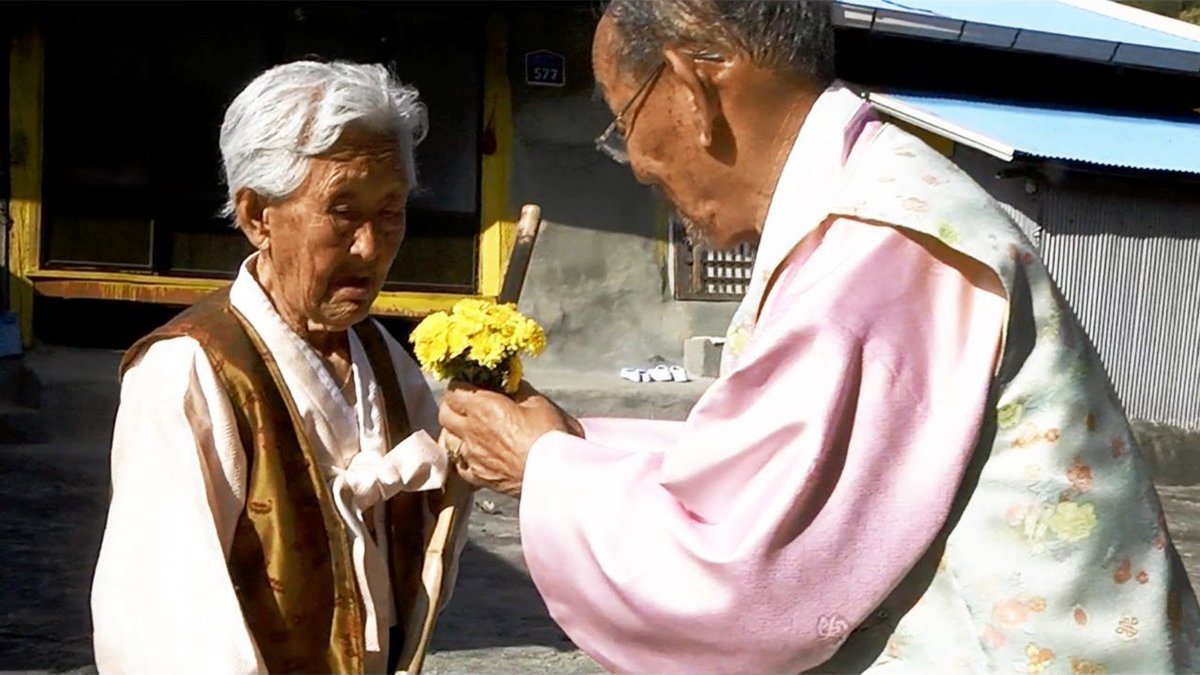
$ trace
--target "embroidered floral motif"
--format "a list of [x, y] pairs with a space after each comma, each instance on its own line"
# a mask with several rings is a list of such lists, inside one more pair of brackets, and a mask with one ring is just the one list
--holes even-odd
[[1072, 675], [1107, 675], [1107, 668], [1100, 664], [1084, 659], [1072, 657], [1071, 662]]
[[1047, 524], [1051, 530], [1060, 540], [1070, 542], [1081, 540], [1091, 535], [1097, 524], [1097, 520], [1093, 505], [1089, 503], [1077, 503], [1068, 501], [1059, 503], [1047, 519]]
[[1080, 626], [1086, 626], [1089, 620], [1089, 616], [1086, 610], [1080, 606], [1076, 606], [1073, 611], [1073, 617], [1076, 624]]
[[1137, 617], [1128, 615], [1124, 615], [1120, 620], [1116, 629], [1117, 634], [1127, 641], [1131, 641], [1136, 640], [1139, 631], [1138, 627], [1139, 621]]
[[749, 327], [745, 325], [739, 325], [729, 332], [727, 339], [728, 343], [728, 347], [733, 355], [740, 355], [744, 350], [749, 341], [751, 332]]
[[849, 631], [849, 623], [838, 614], [828, 614], [819, 618], [816, 629], [817, 634], [820, 639], [824, 641], [835, 642], [841, 640]]
[[1080, 458], [1076, 456], [1073, 463], [1069, 469], [1067, 474], [1073, 488], [1080, 493], [1090, 491], [1094, 484], [1091, 468]]
[[1014, 448], [1024, 448], [1029, 447], [1043, 440], [1043, 435], [1036, 425], [1031, 422], [1027, 422], [1019, 428], [1017, 437], [1012, 443]]
[[1055, 659], [1055, 654], [1052, 650], [1040, 647], [1033, 643], [1029, 643], [1026, 648], [1025, 652], [1028, 659], [1028, 672], [1037, 675], [1043, 672], [1046, 666], [1050, 665]]
[[1009, 627], [1017, 627], [1024, 623], [1028, 619], [1028, 615], [1025, 603], [1015, 599], [1011, 599], [1000, 603], [993, 609], [993, 619], [1001, 625]]
[[263, 515], [272, 512], [272, 506], [270, 502], [262, 501], [252, 501], [247, 504], [247, 508], [252, 514], [259, 515]]
[[994, 650], [1002, 648], [1006, 642], [1005, 634], [999, 629], [994, 626], [988, 625], [984, 630], [982, 637], [983, 643], [988, 647]]
[[929, 203], [923, 200], [916, 198], [910, 198], [905, 199], [902, 204], [905, 209], [918, 213], [923, 213], [929, 211]]
[[1024, 400], [1018, 400], [1000, 407], [997, 412], [997, 424], [1002, 429], [1009, 429], [1014, 427], [1019, 423], [1025, 412]]
[[1065, 543], [1080, 541], [1090, 536], [1097, 526], [1098, 521], [1092, 504], [1061, 501], [1055, 504], [1029, 505], [1018, 505], [1010, 508], [1006, 515], [1009, 525], [1019, 530], [1027, 542], [1037, 552], [1044, 550], [1049, 535], [1053, 535], [1054, 541]]
[[1125, 584], [1132, 578], [1131, 567], [1131, 560], [1125, 559], [1119, 566], [1113, 576], [1114, 582], [1118, 584]]
[[938, 225], [937, 232], [938, 239], [950, 246], [956, 246], [960, 241], [958, 230], [948, 223], [942, 223]]

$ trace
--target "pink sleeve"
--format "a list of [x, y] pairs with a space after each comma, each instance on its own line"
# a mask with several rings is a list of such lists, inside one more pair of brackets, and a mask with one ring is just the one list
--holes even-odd
[[627, 418], [584, 418], [579, 421], [584, 428], [585, 436], [589, 442], [600, 445], [609, 445], [616, 444], [628, 451], [636, 450], [629, 443], [636, 443], [636, 449], [642, 452], [663, 452], [677, 441], [685, 426], [683, 422], [663, 420], [650, 420]]
[[555, 432], [536, 442], [527, 465], [521, 508], [522, 543], [531, 573], [553, 617], [580, 647], [609, 670], [647, 672], [798, 672], [822, 664], [907, 574], [943, 526], [978, 436], [1005, 310], [1004, 300], [982, 290], [891, 229], [840, 222], [804, 269], [820, 272], [813, 278], [792, 269], [781, 278], [738, 369], [715, 383], [696, 406], [676, 440], [661, 453], [633, 452], [637, 439], [606, 433], [603, 445]]

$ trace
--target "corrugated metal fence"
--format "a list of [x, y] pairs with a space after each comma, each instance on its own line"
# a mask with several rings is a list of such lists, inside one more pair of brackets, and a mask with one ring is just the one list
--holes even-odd
[[1181, 190], [1178, 194], [1093, 187], [1050, 187], [1042, 194], [1040, 248], [1047, 267], [1093, 340], [1130, 417], [1168, 423], [1188, 428], [1200, 428], [1200, 199]]

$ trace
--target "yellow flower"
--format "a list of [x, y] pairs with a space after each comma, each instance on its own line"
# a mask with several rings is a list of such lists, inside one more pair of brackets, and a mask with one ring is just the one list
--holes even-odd
[[1050, 530], [1062, 541], [1070, 542], [1084, 539], [1091, 535], [1097, 524], [1097, 520], [1093, 504], [1088, 503], [1080, 504], [1067, 501], [1056, 505], [1053, 512], [1046, 519], [1046, 523]]
[[470, 340], [470, 356], [473, 361], [489, 369], [495, 368], [503, 361], [506, 355], [506, 346], [502, 336], [486, 332], [480, 332], [472, 336]]
[[472, 334], [471, 327], [460, 322], [454, 322], [447, 325], [445, 338], [447, 343], [447, 358], [453, 358], [463, 354], [470, 347]]
[[544, 331], [536, 322], [523, 315], [511, 304], [502, 305], [483, 300], [465, 299], [455, 304], [449, 313], [439, 312], [430, 315], [415, 328], [410, 338], [417, 358], [423, 369], [442, 379], [459, 378], [487, 388], [517, 387], [521, 378], [521, 364], [516, 355], [523, 353], [538, 355], [546, 345]]
[[410, 338], [414, 346], [414, 352], [423, 369], [431, 370], [447, 357], [447, 349], [446, 334], [450, 318], [443, 312], [436, 312], [427, 317], [413, 331]]

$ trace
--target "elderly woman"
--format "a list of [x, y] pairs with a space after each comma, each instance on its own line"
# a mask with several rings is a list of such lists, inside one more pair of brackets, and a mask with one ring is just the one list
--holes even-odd
[[297, 62], [270, 69], [256, 79], [228, 106], [219, 141], [230, 195], [227, 210], [255, 248], [229, 289], [213, 294], [137, 343], [126, 355], [112, 451], [113, 498], [92, 591], [96, 658], [101, 672], [381, 672], [405, 642], [400, 627], [422, 597], [421, 564], [429, 524], [446, 471], [446, 457], [430, 437], [438, 434], [435, 403], [415, 362], [368, 316], [405, 234], [406, 199], [416, 183], [413, 150], [424, 134], [426, 114], [415, 90], [399, 84], [379, 65]]

